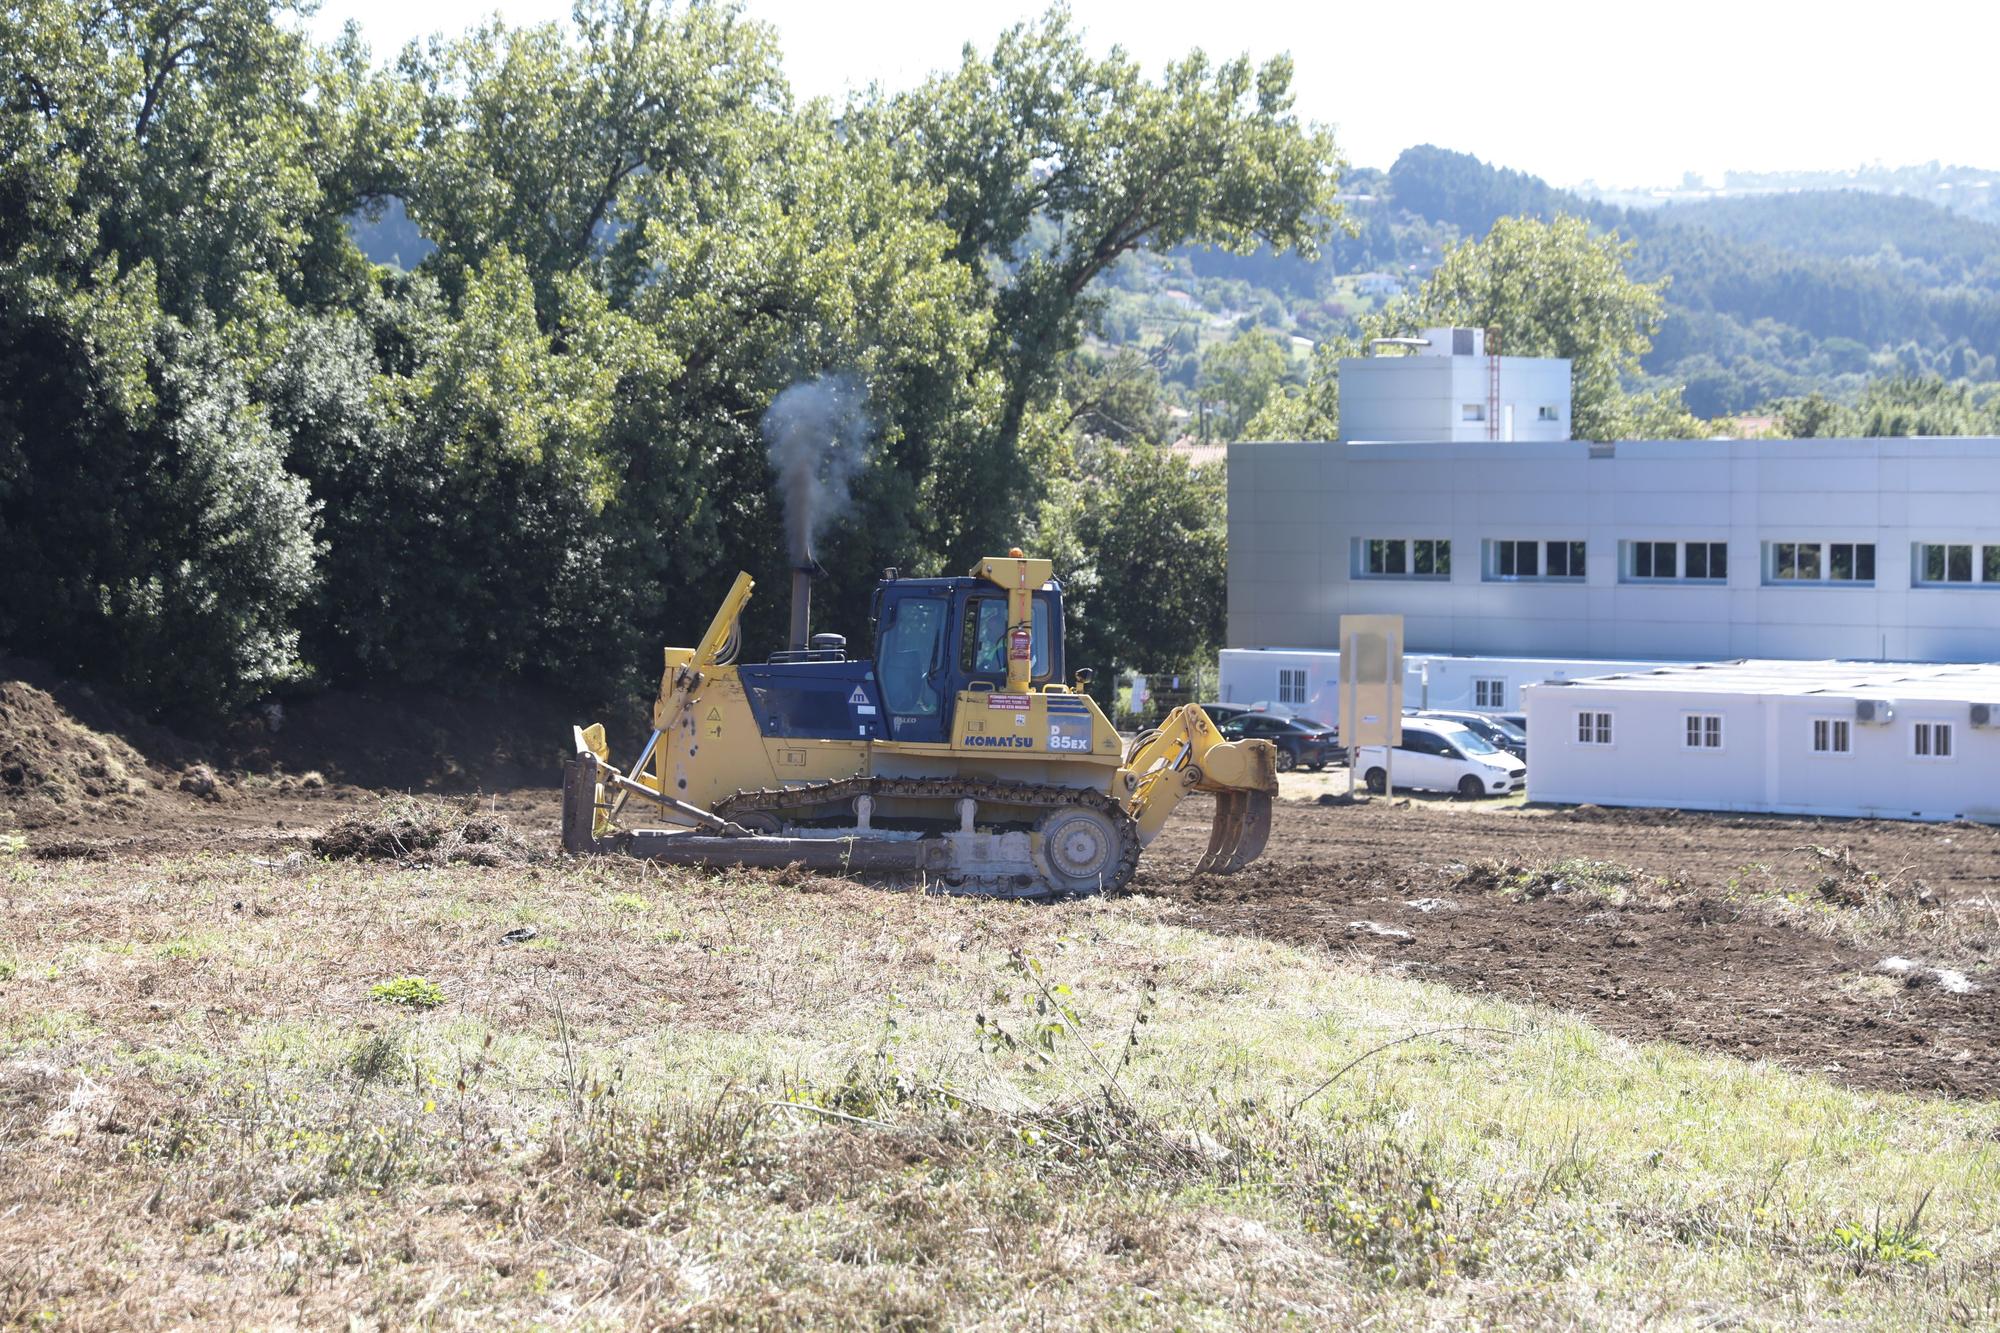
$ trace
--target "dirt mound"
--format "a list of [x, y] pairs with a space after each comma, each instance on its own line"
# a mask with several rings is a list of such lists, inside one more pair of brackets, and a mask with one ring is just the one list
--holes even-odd
[[474, 802], [452, 802], [416, 797], [394, 797], [383, 801], [378, 809], [347, 815], [310, 840], [313, 853], [331, 859], [392, 861], [405, 865], [444, 865], [456, 863], [482, 865], [521, 864], [540, 859], [540, 853], [498, 818], [478, 812]]
[[49, 692], [20, 680], [0, 680], [0, 798], [13, 807], [8, 811], [23, 827], [37, 827], [63, 819], [87, 802], [108, 802], [129, 807], [136, 806], [148, 792], [152, 776], [145, 759], [127, 742], [81, 724]]

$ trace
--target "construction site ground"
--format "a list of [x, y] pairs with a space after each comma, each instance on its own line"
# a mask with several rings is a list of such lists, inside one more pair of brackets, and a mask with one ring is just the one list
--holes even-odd
[[[1206, 798], [1189, 800], [1146, 854], [1130, 892], [1166, 903], [1172, 919], [1206, 931], [1251, 935], [1373, 958], [1382, 968], [1460, 989], [1564, 1008], [1632, 1040], [1671, 1040], [1865, 1086], [1991, 1098], [2000, 1092], [2000, 828], [1977, 825], [1805, 819], [1587, 807], [1551, 808], [1420, 795], [1344, 803], [1344, 772], [1288, 774], [1264, 858], [1234, 876], [1193, 877], [1212, 810]], [[33, 854], [135, 860], [193, 851], [286, 855], [340, 816], [379, 808], [384, 794], [347, 786], [281, 791], [268, 780], [234, 788], [221, 803], [158, 792], [131, 808], [80, 808], [74, 821], [32, 834]], [[554, 788], [524, 787], [477, 797], [480, 808], [531, 838], [550, 840], [560, 814]], [[1966, 990], [1947, 989], [1932, 968], [1962, 975]], [[1919, 965], [1903, 976], [1882, 969], [1895, 958]]]
[[554, 786], [507, 784], [533, 753], [526, 735], [476, 766], [483, 795], [448, 761], [410, 768], [413, 797], [386, 780], [407, 759], [451, 755], [454, 738], [379, 722], [360, 761], [338, 753], [339, 727], [302, 721], [267, 767], [135, 747], [84, 724], [46, 693], [6, 684], [0, 720], [0, 1326], [823, 1326], [1991, 1326], [2000, 1321], [1999, 829], [1522, 806], [1425, 797], [1343, 803], [1340, 775], [1287, 775], [1267, 855], [1235, 877], [1193, 877], [1212, 806], [1188, 801], [1121, 896], [1045, 904], [952, 898], [792, 871], [709, 871], [559, 855]]

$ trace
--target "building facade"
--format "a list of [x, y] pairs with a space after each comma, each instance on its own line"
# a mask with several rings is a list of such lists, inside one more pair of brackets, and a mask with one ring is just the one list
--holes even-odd
[[1657, 668], [1526, 687], [1523, 693], [1531, 736], [1530, 799], [1548, 802], [1932, 820], [2000, 821], [2000, 665], [1741, 661]]
[[1758, 658], [1949, 662], [2000, 661], [2000, 438], [1911, 438], [1786, 441], [1487, 441], [1254, 443], [1229, 446], [1229, 648], [1335, 650], [1342, 613], [1402, 613], [1410, 654], [1619, 663]]

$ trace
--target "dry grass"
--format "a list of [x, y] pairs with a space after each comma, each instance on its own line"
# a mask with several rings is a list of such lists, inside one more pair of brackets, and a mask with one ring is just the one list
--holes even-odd
[[[1981, 1324], [2000, 1319], [2000, 1125], [1990, 1108], [1852, 1092], [1764, 1067], [1614, 1041], [1573, 1020], [1396, 979], [1359, 962], [1169, 927], [1146, 898], [1042, 907], [901, 895], [805, 875], [697, 875], [623, 862], [435, 866], [201, 855], [108, 862], [1, 855], [0, 1034], [0, 1322], [80, 1328], [144, 1323], [441, 1325], [804, 1324], [845, 1327], [1341, 1324]], [[436, 983], [445, 1003], [415, 1010], [374, 999], [374, 986], [410, 976]]]

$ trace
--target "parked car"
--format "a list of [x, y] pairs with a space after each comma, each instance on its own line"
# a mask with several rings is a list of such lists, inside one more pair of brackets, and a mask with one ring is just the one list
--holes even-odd
[[1281, 717], [1295, 716], [1290, 706], [1264, 701], [1248, 703], [1203, 703], [1198, 706], [1219, 726], [1229, 719], [1249, 713], [1266, 714]]
[[1339, 746], [1337, 728], [1309, 718], [1280, 716], [1268, 713], [1244, 712], [1219, 725], [1219, 731], [1229, 739], [1256, 738], [1271, 740], [1277, 747], [1276, 766], [1281, 773], [1302, 766], [1318, 771], [1345, 758], [1345, 751]]
[[1412, 716], [1458, 722], [1499, 748], [1512, 754], [1524, 763], [1528, 760], [1526, 731], [1495, 715], [1470, 711], [1435, 710], [1412, 710]]
[[1370, 792], [1383, 792], [1391, 775], [1399, 788], [1455, 792], [1466, 799], [1509, 793], [1525, 785], [1526, 765], [1459, 722], [1429, 718], [1406, 718], [1402, 724], [1403, 742], [1396, 748], [1392, 765], [1384, 746], [1360, 747], [1353, 764]]

